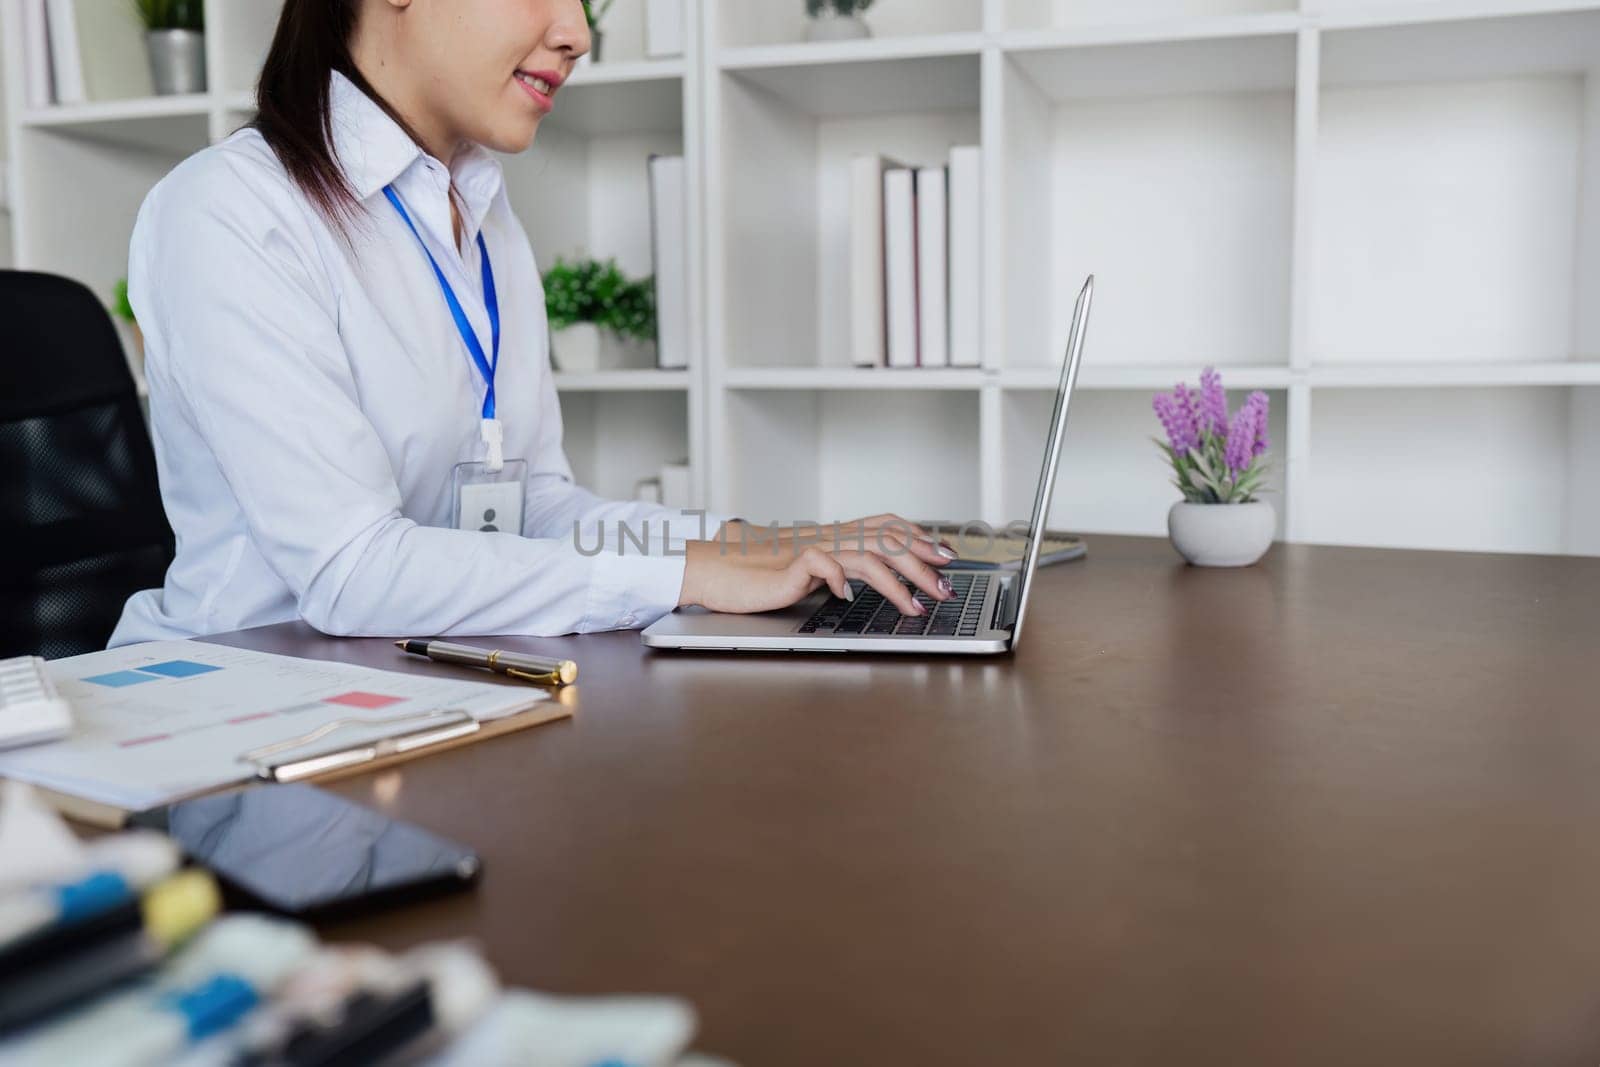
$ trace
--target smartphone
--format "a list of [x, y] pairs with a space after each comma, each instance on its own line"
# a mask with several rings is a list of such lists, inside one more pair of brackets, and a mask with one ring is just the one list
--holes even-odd
[[483, 868], [479, 857], [468, 848], [306, 784], [269, 784], [185, 801], [134, 817], [136, 823], [169, 834], [195, 862], [215, 873], [233, 904], [259, 907], [290, 916], [322, 919], [472, 886]]

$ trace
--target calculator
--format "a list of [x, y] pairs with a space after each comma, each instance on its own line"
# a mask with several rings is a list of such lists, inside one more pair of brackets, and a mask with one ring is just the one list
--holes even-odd
[[0, 660], [0, 750], [68, 736], [72, 726], [71, 706], [59, 694], [47, 672], [45, 660], [34, 655]]

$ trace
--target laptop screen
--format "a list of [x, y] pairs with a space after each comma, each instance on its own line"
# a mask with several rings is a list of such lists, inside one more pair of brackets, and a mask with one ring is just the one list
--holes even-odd
[[1013, 648], [1020, 639], [1030, 590], [1046, 527], [1065, 430], [1067, 412], [1081, 359], [1094, 286], [1094, 277], [1089, 276], [1078, 297], [1049, 428], [1022, 565], [1019, 572], [1016, 615], [1011, 640]]

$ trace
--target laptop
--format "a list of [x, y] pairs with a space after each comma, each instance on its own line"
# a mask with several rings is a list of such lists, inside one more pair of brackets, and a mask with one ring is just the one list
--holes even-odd
[[1018, 571], [946, 570], [956, 595], [946, 602], [935, 602], [919, 591], [917, 597], [929, 613], [922, 616], [904, 616], [878, 592], [860, 581], [851, 581], [854, 600], [846, 601], [824, 588], [786, 610], [757, 614], [728, 614], [686, 608], [667, 615], [643, 632], [644, 645], [652, 648], [744, 652], [851, 652], [984, 655], [1012, 651], [1020, 641], [1054, 488], [1070, 403], [1081, 360], [1094, 287], [1091, 275], [1078, 296], [1042, 463], [1025, 554]]

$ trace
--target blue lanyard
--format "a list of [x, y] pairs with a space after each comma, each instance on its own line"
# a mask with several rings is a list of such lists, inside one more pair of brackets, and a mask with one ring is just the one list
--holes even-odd
[[482, 419], [495, 420], [495, 379], [500, 348], [500, 317], [494, 278], [489, 255], [481, 231], [477, 239], [481, 257], [484, 296], [492, 332], [492, 358], [486, 358], [480, 340], [454, 292], [398, 195], [390, 185], [382, 190], [417, 239], [433, 270], [460, 335], [486, 384], [486, 391], [482, 411]]

